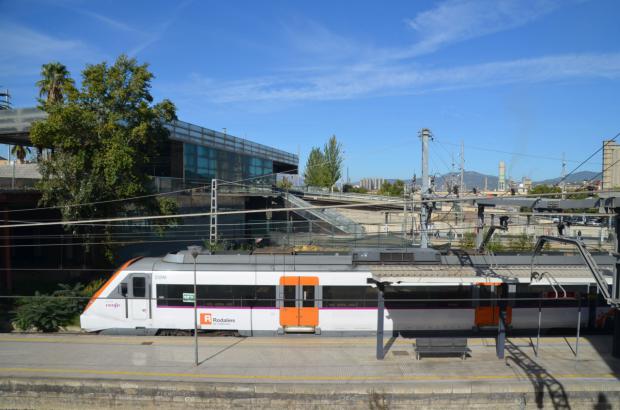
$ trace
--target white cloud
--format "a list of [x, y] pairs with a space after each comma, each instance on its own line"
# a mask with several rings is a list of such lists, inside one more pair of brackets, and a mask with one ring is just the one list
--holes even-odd
[[432, 52], [451, 44], [515, 28], [529, 23], [551, 12], [560, 6], [560, 2], [556, 0], [448, 0], [438, 5], [434, 8], [420, 13], [412, 19], [406, 20], [408, 24], [418, 35], [418, 41], [409, 48], [398, 54], [401, 58], [410, 57]]
[[78, 12], [82, 14], [90, 17], [103, 23], [113, 29], [118, 30], [137, 33], [144, 34], [143, 32], [128, 24], [122, 21], [117, 20], [109, 17], [105, 15], [88, 10], [82, 9], [74, 9]]
[[421, 68], [413, 65], [403, 66], [355, 66], [344, 69], [340, 72], [316, 76], [277, 76], [238, 81], [222, 82], [194, 75], [182, 92], [217, 103], [265, 101], [333, 100], [382, 95], [420, 94], [435, 91], [464, 88], [483, 87], [500, 84], [545, 82], [579, 78], [597, 78], [616, 79], [620, 77], [620, 52], [606, 54], [575, 54], [546, 56], [535, 58], [502, 61], [446, 68]]
[[450, 45], [525, 25], [553, 11], [563, 4], [556, 0], [447, 0], [405, 22], [417, 33], [416, 39], [410, 46], [392, 47], [378, 47], [362, 44], [337, 34], [313, 21], [299, 22], [285, 28], [286, 37], [296, 52], [305, 53], [314, 64], [310, 67], [297, 67], [272, 75], [237, 81], [220, 82], [195, 75], [186, 87], [187, 95], [200, 96], [211, 102], [332, 100], [369, 96], [420, 93], [434, 90], [483, 86], [491, 84], [522, 82], [536, 82], [566, 78], [601, 76], [618, 76], [618, 54], [592, 54], [549, 56], [447, 68], [421, 67], [415, 63], [415, 57], [435, 52]]
[[84, 63], [96, 55], [95, 51], [79, 40], [58, 38], [31, 29], [21, 25], [0, 21], [0, 60], [0, 75], [4, 77], [19, 77], [35, 75], [39, 72], [40, 65], [52, 61], [60, 61], [66, 64], [74, 62]]

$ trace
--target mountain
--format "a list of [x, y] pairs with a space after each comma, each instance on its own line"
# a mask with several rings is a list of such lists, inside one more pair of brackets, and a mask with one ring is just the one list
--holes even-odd
[[[492, 190], [497, 189], [498, 183], [498, 177], [493, 175], [488, 175], [473, 171], [464, 171], [464, 182], [466, 190], [470, 191], [475, 187], [481, 190], [485, 188], [485, 177], [487, 184], [487, 189]], [[580, 171], [570, 175], [565, 179], [569, 183], [578, 183], [592, 179], [601, 179], [600, 172], [592, 171]], [[445, 182], [452, 180], [456, 184], [460, 184], [460, 174], [459, 172], [435, 176], [435, 185], [439, 191], [446, 188]], [[532, 182], [532, 186], [541, 185], [552, 185], [560, 181], [560, 177]], [[387, 182], [393, 183], [397, 179], [386, 179]], [[406, 183], [411, 185], [411, 180], [407, 180]], [[418, 177], [417, 184], [422, 183]], [[514, 182], [520, 183], [521, 179]]]
[[[581, 182], [593, 179], [601, 179], [602, 177], [599, 172], [593, 171], [581, 171], [573, 173], [566, 178], [566, 182], [571, 183], [581, 183]], [[552, 185], [557, 183], [562, 179], [559, 177], [555, 178], [539, 181], [533, 182], [533, 185]]]

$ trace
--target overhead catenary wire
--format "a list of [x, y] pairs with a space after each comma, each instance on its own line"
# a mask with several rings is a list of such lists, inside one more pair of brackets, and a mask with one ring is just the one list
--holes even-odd
[[[197, 241], [205, 241], [207, 236], [197, 234], [183, 237], [180, 239], [176, 237], [168, 239], [152, 240], [136, 240], [132, 238], [125, 240], [98, 242], [85, 242], [75, 241], [68, 243], [64, 242], [56, 243], [22, 244], [0, 245], [0, 248], [55, 247], [82, 246], [121, 245], [126, 245], [164, 243], [179, 243]], [[327, 242], [326, 245], [330, 245], [329, 241], [336, 245], [335, 241], [348, 241], [357, 244], [364, 244], [365, 240], [375, 242], [375, 237], [382, 237], [386, 238], [385, 243], [402, 242], [402, 237], [398, 236], [404, 233], [420, 234], [421, 230], [408, 230], [396, 229], [390, 231], [393, 241], [389, 241], [390, 237], [383, 233], [369, 233], [364, 236], [350, 238], [349, 234], [333, 234], [325, 229], [325, 233], [321, 234], [314, 232], [315, 240], [326, 238]], [[431, 232], [451, 232], [456, 234], [460, 231], [464, 232], [477, 230], [478, 226], [474, 224], [456, 227], [448, 223], [449, 227], [443, 228], [433, 228]], [[257, 235], [253, 236], [234, 236], [225, 238], [226, 241], [234, 241], [253, 240], [265, 238], [265, 235]], [[278, 231], [285, 235], [290, 235], [294, 238], [297, 233], [301, 239], [305, 239], [310, 232], [302, 231], [292, 232]], [[523, 223], [521, 224], [510, 224], [509, 227], [531, 227], [531, 224]], [[543, 229], [556, 229], [555, 225], [550, 226], [543, 226]], [[301, 245], [301, 243], [293, 243], [289, 245]], [[377, 226], [383, 226], [383, 223], [376, 223]], [[509, 237], [511, 234], [505, 234], [501, 236]], [[408, 245], [404, 247], [410, 247], [413, 245]]]
[[554, 186], [558, 186], [563, 182], [571, 175], [592, 158], [601, 151], [609, 144], [617, 139], [620, 135], [620, 133], [617, 133], [612, 139], [605, 142], [602, 147], [601, 147], [594, 152], [584, 160], [581, 162], [572, 170], [562, 178], [556, 183], [555, 182]]
[[[0, 225], [0, 228], [18, 228], [44, 226], [77, 225], [108, 222], [141, 221], [201, 217], [216, 215], [236, 215], [262, 213], [267, 211], [276, 212], [296, 211], [322, 209], [355, 208], [381, 205], [380, 201], [375, 200], [370, 202], [363, 202], [351, 204], [329, 205], [315, 205], [304, 207], [272, 208], [253, 210], [220, 211], [216, 212], [203, 212], [180, 214], [138, 216], [107, 218], [101, 218], [82, 220], [59, 221], [47, 222], [37, 222], [21, 224], [16, 224]], [[490, 199], [486, 196], [464, 197], [458, 198], [439, 198], [423, 199], [412, 201], [399, 199], [389, 203], [393, 205], [407, 203], [428, 203], [483, 200]], [[547, 196], [556, 196], [557, 192], [548, 194], [542, 194], [511, 196], [511, 198], [541, 198]], [[582, 192], [576, 191], [566, 194], [577, 194]], [[585, 191], [591, 193], [591, 191]]]

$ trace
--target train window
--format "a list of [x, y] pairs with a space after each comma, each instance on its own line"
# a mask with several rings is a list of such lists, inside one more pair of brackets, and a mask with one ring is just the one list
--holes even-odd
[[284, 307], [294, 307], [296, 306], [295, 301], [296, 303], [296, 286], [284, 286], [284, 299], [283, 303]]
[[193, 305], [193, 303], [183, 302], [183, 293], [193, 293], [193, 285], [175, 285], [157, 284], [157, 306], [186, 306]]
[[145, 297], [146, 295], [146, 281], [145, 277], [133, 277], [132, 280], [133, 297]]
[[[271, 307], [275, 306], [275, 286], [259, 286], [243, 285], [239, 286], [231, 285], [199, 285], [197, 288], [198, 297], [197, 301], [199, 306], [234, 306], [239, 307], [252, 306]], [[159, 284], [157, 287], [157, 302], [158, 306], [188, 306], [188, 302], [183, 302], [183, 293], [193, 293], [193, 285], [171, 285]]]
[[403, 309], [410, 308], [444, 308], [471, 307], [471, 300], [472, 294], [470, 286], [458, 285], [460, 286], [426, 286], [404, 287], [393, 288], [386, 292], [386, 308], [399, 308]]
[[377, 307], [377, 289], [369, 286], [323, 286], [323, 307]]
[[303, 286], [302, 289], [302, 307], [315, 307], [315, 287], [313, 286]]
[[254, 306], [259, 307], [275, 307], [276, 291], [276, 286], [256, 286], [256, 290], [255, 292], [256, 298], [254, 302]]

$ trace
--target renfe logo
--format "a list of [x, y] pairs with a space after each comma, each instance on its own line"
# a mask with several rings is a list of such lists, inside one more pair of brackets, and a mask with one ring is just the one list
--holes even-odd
[[209, 313], [200, 313], [200, 324], [203, 325], [211, 325], [212, 323], [212, 315]]

